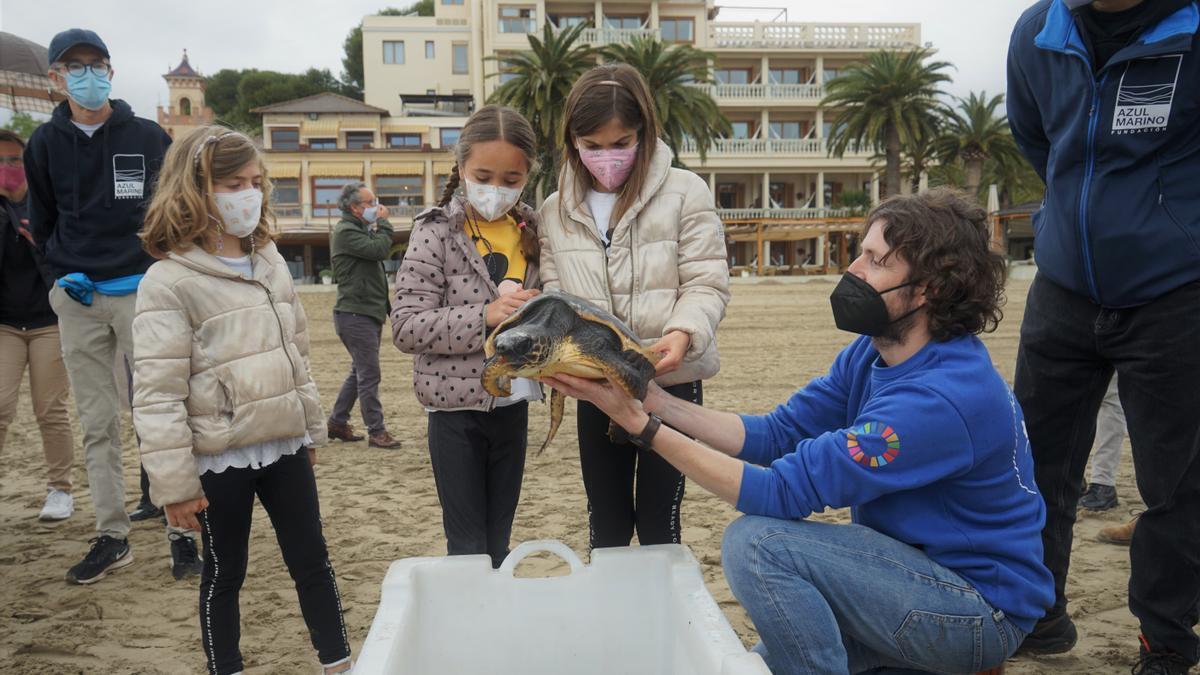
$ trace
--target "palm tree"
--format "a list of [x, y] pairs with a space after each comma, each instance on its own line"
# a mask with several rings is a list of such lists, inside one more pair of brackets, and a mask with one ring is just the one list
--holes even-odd
[[905, 52], [881, 51], [870, 54], [866, 62], [854, 64], [842, 70], [843, 74], [825, 85], [827, 93], [822, 103], [823, 107], [841, 110], [832, 125], [829, 139], [831, 156], [841, 157], [853, 145], [867, 145], [884, 152], [886, 160], [886, 189], [889, 196], [900, 192], [900, 169], [902, 148], [908, 145], [915, 145], [923, 130], [922, 120], [928, 111], [937, 108], [938, 85], [951, 79], [940, 71], [951, 65], [945, 61], [925, 61], [932, 51], [922, 48]]
[[669, 46], [656, 38], [636, 37], [627, 44], [613, 44], [600, 49], [605, 61], [627, 63], [642, 74], [654, 96], [656, 111], [664, 139], [672, 149], [676, 165], [683, 166], [677, 157], [687, 138], [694, 140], [702, 162], [715, 139], [731, 134], [730, 124], [708, 92], [691, 84], [712, 82], [710, 66], [713, 58], [711, 54], [686, 45]]
[[560, 32], [547, 20], [540, 39], [532, 34], [528, 36], [530, 50], [490, 59], [504, 61], [504, 74], [511, 78], [500, 84], [490, 97], [489, 102], [504, 104], [517, 109], [529, 120], [537, 136], [539, 151], [539, 171], [529, 179], [528, 187], [540, 197], [554, 190], [557, 178], [557, 148], [562, 125], [563, 106], [570, 90], [578, 77], [596, 64], [597, 51], [589, 45], [578, 44], [581, 33], [587, 28], [587, 24], [580, 24]]
[[985, 161], [991, 159], [1001, 164], [1010, 164], [1021, 159], [1005, 116], [997, 114], [997, 108], [1002, 105], [1004, 98], [1002, 93], [988, 99], [985, 91], [978, 94], [971, 92], [966, 99], [959, 98], [957, 108], [943, 108], [943, 132], [938, 143], [939, 154], [945, 162], [962, 162], [965, 169], [964, 189], [970, 194], [978, 195]]

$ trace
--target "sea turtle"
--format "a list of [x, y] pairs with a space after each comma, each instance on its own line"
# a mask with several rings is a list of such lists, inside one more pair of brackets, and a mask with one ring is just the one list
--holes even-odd
[[[551, 291], [533, 298], [496, 327], [485, 343], [486, 360], [481, 382], [490, 395], [501, 397], [510, 395], [510, 377], [536, 378], [563, 373], [590, 379], [602, 379], [609, 376], [632, 396], [643, 400], [661, 356], [642, 347], [631, 330], [612, 314], [575, 296], [558, 291]], [[548, 435], [539, 452], [544, 451], [554, 436], [563, 418], [565, 396], [556, 390], [551, 393], [551, 425]]]

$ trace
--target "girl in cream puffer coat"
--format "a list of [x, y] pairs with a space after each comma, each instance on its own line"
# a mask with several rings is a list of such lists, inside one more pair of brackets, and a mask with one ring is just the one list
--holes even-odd
[[[575, 84], [566, 101], [563, 143], [564, 159], [558, 190], [541, 206], [541, 277], [545, 290], [559, 289], [600, 305], [624, 321], [649, 349], [663, 354], [655, 380], [670, 393], [698, 404], [702, 402], [702, 382], [720, 370], [715, 334], [729, 300], [728, 273], [723, 227], [706, 183], [692, 172], [671, 167], [672, 151], [657, 136], [658, 126], [652, 97], [640, 73], [626, 65], [602, 65], [588, 72]], [[580, 401], [577, 418], [581, 465], [588, 500], [591, 547], [627, 546], [636, 530], [640, 544], [680, 543], [679, 511], [684, 489], [684, 476], [651, 450], [614, 442], [608, 437], [609, 419], [590, 403]]]
[[146, 273], [139, 288], [134, 323], [134, 421], [154, 503], [163, 506], [171, 525], [202, 530], [204, 549], [200, 588], [200, 628], [209, 673], [242, 672], [238, 598], [246, 572], [250, 526], [255, 497], [269, 514], [288, 570], [293, 578], [314, 649], [327, 674], [348, 670], [350, 653], [336, 584], [322, 532], [311, 446], [325, 442], [325, 422], [309, 367], [306, 319], [287, 266], [270, 239], [267, 198], [270, 189], [258, 151], [247, 136], [217, 126], [199, 128], [169, 148], [142, 235], [148, 251], [159, 260]]

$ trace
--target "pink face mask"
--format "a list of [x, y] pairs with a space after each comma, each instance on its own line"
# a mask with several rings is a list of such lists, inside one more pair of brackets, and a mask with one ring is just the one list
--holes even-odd
[[595, 180], [607, 190], [614, 190], [624, 184], [632, 172], [637, 155], [638, 145], [636, 143], [627, 148], [600, 150], [587, 150], [577, 147], [582, 162], [589, 171]]
[[4, 165], [0, 167], [0, 190], [14, 192], [22, 188], [26, 183], [24, 171], [22, 165]]

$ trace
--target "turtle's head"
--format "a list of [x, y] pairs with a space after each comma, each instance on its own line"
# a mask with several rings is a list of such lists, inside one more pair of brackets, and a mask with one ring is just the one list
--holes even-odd
[[494, 340], [495, 354], [501, 356], [516, 370], [535, 368], [544, 363], [548, 359], [551, 352], [550, 341], [543, 331], [521, 325], [517, 325], [496, 336]]

